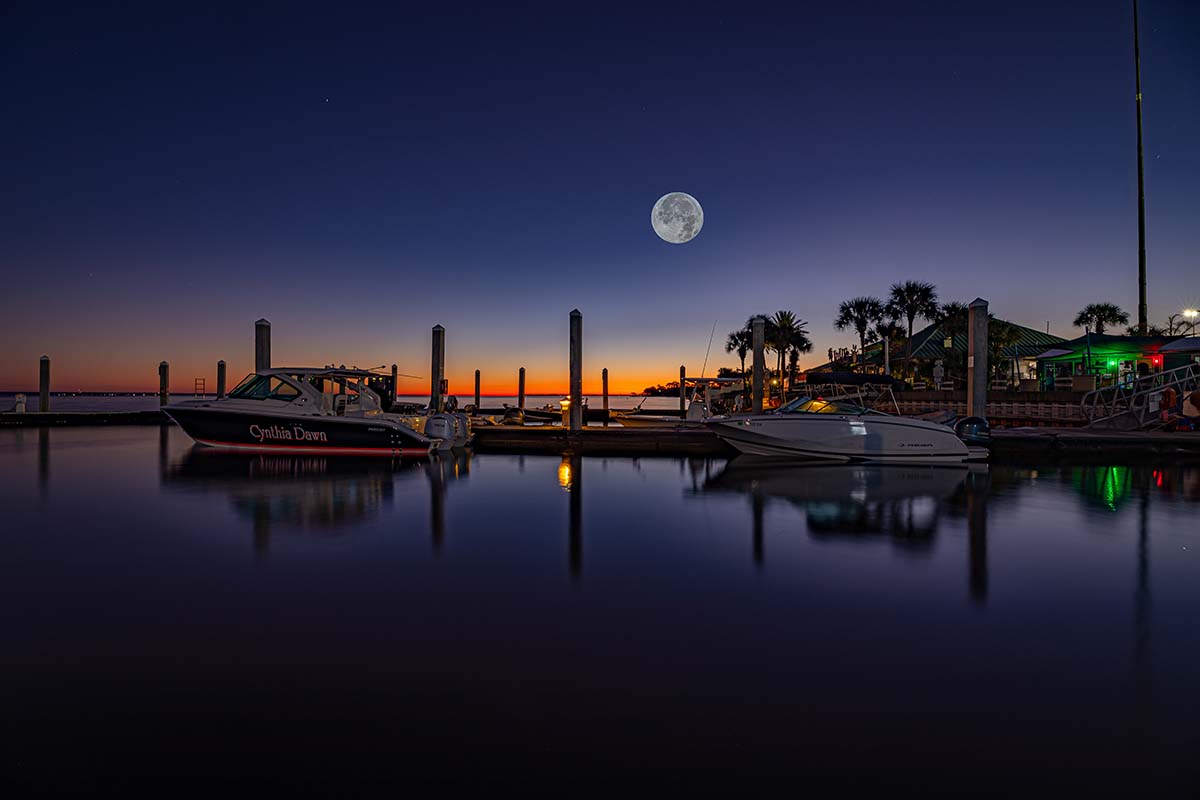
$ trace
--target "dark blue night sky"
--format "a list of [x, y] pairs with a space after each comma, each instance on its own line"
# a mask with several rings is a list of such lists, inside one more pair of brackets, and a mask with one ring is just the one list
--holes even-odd
[[[714, 319], [720, 336], [757, 312], [789, 308], [806, 320], [817, 347], [808, 364], [852, 339], [831, 326], [838, 301], [910, 278], [934, 282], [945, 301], [987, 297], [999, 317], [1070, 336], [1074, 313], [1087, 302], [1110, 301], [1137, 312], [1132, 9], [1119, 0], [1073, 5], [944, 2], [826, 4], [677, 6], [648, 10], [481, 7], [296, 10], [297, 6], [68, 11], [42, 3], [6, 9], [3, 20], [3, 261], [12, 286], [4, 303], [0, 388], [34, 385], [37, 356], [51, 351], [62, 379], [85, 388], [151, 387], [157, 361], [171, 359], [182, 381], [224, 357], [235, 372], [250, 367], [252, 320], [265, 315], [275, 324], [276, 361], [392, 363], [423, 374], [430, 325], [447, 325], [451, 380], [465, 387], [469, 370], [484, 368], [486, 388], [503, 391], [519, 364], [530, 367], [532, 387], [565, 387], [567, 311], [584, 311], [589, 388], [606, 365], [621, 391], [668, 379], [682, 363], [699, 366]], [[1200, 302], [1200, 4], [1146, 0], [1142, 6], [1151, 321]], [[649, 229], [652, 202], [672, 190], [690, 192], [705, 206], [705, 230], [687, 246], [667, 245]]]

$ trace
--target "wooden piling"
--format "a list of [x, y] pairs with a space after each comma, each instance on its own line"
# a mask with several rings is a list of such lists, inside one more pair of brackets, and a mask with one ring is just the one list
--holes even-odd
[[969, 304], [968, 335], [968, 358], [967, 413], [971, 416], [986, 417], [988, 378], [988, 303], [979, 297]]
[[160, 407], [169, 404], [169, 367], [168, 362], [163, 361], [158, 365], [159, 385], [159, 401]]
[[885, 336], [882, 340], [883, 352], [883, 361], [884, 375], [886, 376], [890, 375], [890, 342], [889, 337]]
[[389, 407], [396, 402], [398, 394], [398, 364], [391, 364], [391, 390], [389, 400]]
[[602, 406], [604, 413], [604, 426], [607, 427], [609, 422], [609, 400], [608, 377], [608, 369], [603, 367], [602, 374]]
[[582, 404], [582, 362], [583, 358], [582, 341], [582, 313], [577, 309], [570, 311], [569, 332], [569, 389], [570, 393], [569, 426], [572, 431], [581, 430], [583, 421]]
[[50, 412], [50, 360], [47, 355], [43, 355], [40, 359], [39, 370], [39, 401], [38, 412]]
[[271, 323], [263, 317], [255, 322], [255, 371], [271, 368]]
[[518, 391], [517, 395], [518, 399], [518, 408], [524, 412], [525, 407], [525, 396], [526, 374], [526, 368], [520, 366], [518, 376]]
[[226, 391], [226, 362], [220, 359], [217, 363], [216, 398], [221, 399], [225, 397]]
[[476, 369], [474, 376], [474, 405], [477, 410], [480, 406], [481, 400], [481, 373], [479, 369]]
[[685, 365], [681, 365], [679, 371], [679, 410], [682, 417], [686, 412], [686, 389], [685, 385], [686, 373]]
[[764, 360], [765, 332], [765, 318], [760, 315], [753, 318], [752, 323], [752, 412], [761, 413], [763, 409]]
[[437, 413], [443, 412], [445, 399], [442, 387], [445, 364], [445, 328], [439, 324], [433, 327], [432, 332], [431, 361], [431, 397], [429, 407]]

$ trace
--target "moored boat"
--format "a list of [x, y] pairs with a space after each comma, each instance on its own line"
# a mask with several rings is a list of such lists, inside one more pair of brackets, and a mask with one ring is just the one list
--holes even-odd
[[283, 452], [332, 455], [423, 456], [440, 447], [457, 444], [459, 424], [453, 419], [434, 424], [444, 414], [428, 417], [426, 426], [451, 432], [437, 437], [427, 436], [405, 423], [404, 418], [383, 412], [381, 399], [366, 383], [375, 374], [366, 370], [339, 368], [270, 368], [250, 374], [224, 398], [185, 401], [166, 406], [163, 411], [199, 444], [236, 451]]

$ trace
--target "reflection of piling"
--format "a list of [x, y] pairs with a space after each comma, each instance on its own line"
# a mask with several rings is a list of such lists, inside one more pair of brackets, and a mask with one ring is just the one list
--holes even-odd
[[518, 401], [518, 408], [523, 411], [525, 408], [525, 395], [526, 371], [525, 367], [520, 367], [518, 375], [518, 391], [517, 395]]
[[764, 360], [765, 332], [765, 318], [760, 315], [753, 318], [752, 324], [752, 410], [756, 413], [761, 413], [763, 409]]
[[432, 330], [431, 359], [431, 392], [429, 408], [439, 414], [444, 411], [444, 402], [443, 385], [445, 362], [445, 328], [439, 324], [434, 326]]
[[168, 404], [169, 400], [169, 366], [167, 361], [161, 361], [158, 367], [159, 385], [159, 401], [160, 407]]
[[48, 356], [44, 355], [40, 358], [39, 371], [39, 412], [50, 412], [50, 360]]
[[967, 411], [970, 416], [986, 417], [988, 366], [988, 302], [978, 297], [969, 305], [968, 336], [968, 384]]
[[582, 314], [577, 308], [570, 312], [569, 337], [569, 364], [570, 372], [569, 381], [570, 395], [569, 418], [569, 428], [573, 431], [581, 430], [583, 421], [582, 396], [582, 362], [583, 358], [582, 339]]
[[756, 567], [760, 568], [763, 566], [765, 549], [764, 544], [764, 509], [765, 503], [762, 491], [756, 487], [752, 492], [753, 532], [753, 557]]
[[217, 364], [216, 399], [224, 398], [226, 393], [226, 362], [220, 359]]
[[990, 475], [986, 472], [972, 472], [966, 476], [965, 484], [968, 531], [969, 583], [970, 596], [975, 603], [982, 604], [986, 599], [988, 588], [987, 513], [987, 503], [990, 484]]
[[437, 556], [441, 554], [445, 536], [445, 499], [446, 487], [443, 469], [443, 463], [440, 458], [433, 458], [428, 465], [428, 473], [430, 480], [431, 502], [431, 542], [433, 555]]
[[49, 442], [50, 432], [48, 427], [40, 427], [38, 434], [38, 476], [39, 490], [44, 493], [48, 485], [49, 471]]
[[679, 409], [681, 417], [686, 413], [686, 370], [684, 365], [681, 365], [679, 371]]
[[572, 580], [577, 580], [581, 577], [582, 563], [582, 492], [581, 484], [582, 474], [582, 455], [573, 452], [569, 457], [570, 470], [569, 503], [570, 510], [569, 543], [569, 569]]
[[608, 368], [602, 369], [602, 406], [604, 414], [604, 426], [607, 427], [609, 422], [609, 402], [608, 379]]
[[479, 369], [476, 369], [474, 376], [474, 405], [477, 410], [480, 406], [481, 396], [481, 373]]
[[271, 368], [271, 323], [264, 318], [256, 321], [255, 326], [255, 371], [259, 371]]

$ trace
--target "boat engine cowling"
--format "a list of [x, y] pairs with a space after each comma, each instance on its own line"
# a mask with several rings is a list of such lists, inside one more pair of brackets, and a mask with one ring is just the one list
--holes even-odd
[[441, 450], [449, 449], [455, 445], [458, 423], [454, 415], [447, 413], [432, 414], [426, 419], [423, 432], [426, 437], [437, 442], [436, 449]]
[[456, 423], [456, 434], [454, 443], [456, 447], [461, 447], [466, 446], [470, 439], [470, 419], [467, 414], [460, 412], [453, 413]]
[[971, 445], [987, 446], [990, 441], [990, 424], [982, 417], [971, 416], [963, 418], [956, 423], [954, 429], [956, 435], [965, 443]]

